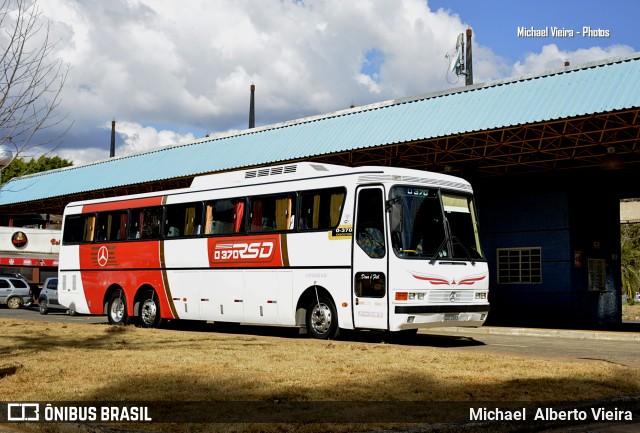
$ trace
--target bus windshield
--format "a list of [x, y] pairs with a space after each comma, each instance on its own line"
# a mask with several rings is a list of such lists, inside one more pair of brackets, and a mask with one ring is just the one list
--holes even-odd
[[420, 258], [434, 261], [440, 259], [455, 259], [472, 261], [483, 258], [479, 240], [475, 211], [472, 196], [441, 191], [437, 189], [409, 187], [393, 187], [387, 209], [390, 213], [390, 223], [392, 244], [395, 254], [401, 258]]

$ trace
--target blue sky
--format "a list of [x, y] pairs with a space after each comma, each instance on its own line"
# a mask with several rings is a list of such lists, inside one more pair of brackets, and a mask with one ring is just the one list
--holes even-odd
[[[640, 50], [636, 20], [640, 14], [640, 2], [628, 0], [588, 1], [450, 0], [215, 0], [82, 0], [37, 0], [44, 18], [51, 23], [51, 38], [57, 42], [55, 54], [70, 66], [60, 108], [74, 121], [56, 153], [80, 165], [108, 157], [111, 120], [116, 119], [117, 156], [155, 150], [163, 146], [188, 143], [208, 135], [214, 137], [248, 128], [249, 85], [256, 84], [256, 126], [264, 126], [392, 99], [410, 97], [465, 85], [463, 79], [449, 72], [446, 54], [453, 54], [457, 35], [470, 26], [474, 31], [474, 81], [478, 83], [561, 68], [567, 58], [573, 66], [612, 57], [628, 55]], [[517, 37], [517, 27], [535, 28], [558, 27], [581, 32], [584, 25], [609, 31], [608, 38]]]
[[[640, 17], [640, 2], [632, 0], [609, 0], [605, 1], [585, 0], [546, 0], [524, 1], [486, 0], [482, 1], [464, 0], [427, 0], [431, 9], [443, 8], [459, 15], [462, 21], [470, 26], [474, 31], [476, 42], [492, 49], [496, 54], [505, 57], [509, 62], [523, 61], [527, 54], [540, 52], [543, 46], [552, 43], [557, 45], [562, 51], [574, 51], [580, 49], [587, 49], [597, 45], [602, 46], [625, 44], [640, 50], [640, 33], [638, 29], [638, 17]], [[539, 28], [554, 27], [574, 30], [574, 37], [522, 38], [517, 37], [517, 30], [519, 26]], [[598, 38], [577, 36], [585, 25], [595, 29], [609, 30], [609, 38]]]

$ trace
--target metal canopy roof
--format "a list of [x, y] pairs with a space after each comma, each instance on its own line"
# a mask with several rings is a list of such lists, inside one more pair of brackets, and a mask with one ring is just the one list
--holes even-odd
[[552, 71], [546, 73], [503, 80], [410, 98], [395, 100], [249, 130], [219, 138], [202, 140], [189, 144], [68, 168], [13, 179], [0, 189], [0, 212], [36, 211], [58, 213], [66, 203], [72, 200], [187, 186], [195, 175], [290, 161], [313, 160], [351, 165], [383, 164], [457, 173], [468, 169], [481, 176], [547, 170], [573, 169], [598, 166], [612, 151], [627, 164], [639, 164], [640, 72], [640, 52], [631, 56]]

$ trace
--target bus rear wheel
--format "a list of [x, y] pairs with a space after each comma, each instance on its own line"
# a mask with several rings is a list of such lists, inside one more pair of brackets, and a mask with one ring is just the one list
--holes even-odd
[[307, 331], [313, 338], [320, 339], [334, 339], [338, 337], [339, 333], [339, 329], [337, 319], [337, 312], [334, 304], [331, 299], [322, 294], [313, 299], [307, 309], [306, 316], [306, 323]]
[[112, 325], [124, 325], [128, 323], [128, 316], [126, 304], [126, 299], [124, 293], [120, 290], [118, 290], [113, 293], [109, 299], [107, 308], [107, 312], [108, 322]]
[[140, 302], [139, 319], [140, 326], [144, 328], [156, 328], [160, 327], [162, 320], [160, 310], [159, 300], [154, 290], [148, 290], [143, 295]]

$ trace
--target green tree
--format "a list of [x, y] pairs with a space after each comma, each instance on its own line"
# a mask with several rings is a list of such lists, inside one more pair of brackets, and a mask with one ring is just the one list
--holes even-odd
[[57, 156], [53, 157], [41, 156], [37, 159], [32, 158], [31, 160], [27, 161], [21, 158], [15, 158], [9, 166], [2, 171], [1, 175], [0, 184], [4, 184], [12, 178], [18, 176], [46, 171], [58, 168], [68, 167], [73, 165], [72, 162], [61, 158]]
[[622, 291], [624, 296], [626, 294], [631, 303], [633, 303], [634, 295], [635, 291], [639, 290], [640, 284], [640, 223], [629, 223], [627, 224], [621, 224], [620, 232], [621, 234], [621, 249]]

